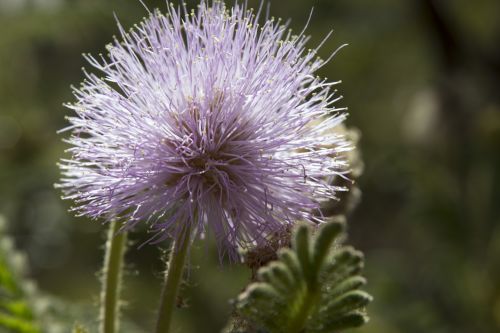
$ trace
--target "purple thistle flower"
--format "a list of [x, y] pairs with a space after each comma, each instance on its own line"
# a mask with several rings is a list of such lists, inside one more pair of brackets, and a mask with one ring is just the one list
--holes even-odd
[[259, 26], [259, 14], [238, 4], [229, 9], [221, 2], [215, 1], [210, 5], [203, 0], [196, 11], [176, 9], [171, 3], [165, 16], [157, 11], [127, 33], [119, 24], [122, 40], [115, 39], [108, 47], [109, 57], [86, 57], [90, 64], [103, 73], [103, 78], [85, 71], [86, 79], [74, 93], [78, 102], [67, 106], [77, 114], [69, 118], [71, 135], [69, 139], [71, 159], [63, 159], [60, 166], [63, 174], [60, 184], [65, 198], [74, 200], [77, 214], [108, 221], [116, 217], [126, 221], [124, 228], [129, 229], [141, 222], [147, 223], [156, 235], [149, 241], [160, 241], [168, 237], [178, 238], [185, 225], [190, 224], [192, 232], [199, 236], [209, 232], [214, 232], [221, 249], [233, 253], [236, 247], [263, 244], [270, 233], [298, 220], [318, 223], [322, 221], [319, 207], [321, 202], [335, 197], [335, 192], [344, 189], [329, 185], [328, 177], [345, 174], [347, 166], [341, 153], [352, 148], [342, 135], [336, 134], [335, 129], [345, 118], [344, 109], [335, 108], [332, 104], [340, 98], [330, 88], [338, 82], [330, 83], [313, 75], [326, 62], [316, 57], [316, 50], [305, 51], [306, 35], [295, 36], [283, 25], [271, 18]]

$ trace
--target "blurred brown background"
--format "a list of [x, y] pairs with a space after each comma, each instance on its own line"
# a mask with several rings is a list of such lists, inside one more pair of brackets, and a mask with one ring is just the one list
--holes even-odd
[[[360, 128], [362, 135], [360, 145], [366, 168], [358, 184], [363, 193], [362, 202], [349, 219], [349, 242], [365, 252], [367, 263], [368, 290], [376, 299], [368, 309], [373, 321], [359, 332], [382, 333], [489, 333], [500, 332], [500, 136], [500, 0], [433, 0], [293, 0], [285, 1], [273, 0], [271, 15], [292, 19], [293, 30], [301, 31], [311, 7], [316, 8], [308, 33], [313, 36], [309, 45], [314, 48], [332, 28], [335, 32], [319, 53], [325, 58], [342, 43], [350, 43], [319, 74], [334, 80], [341, 79], [342, 105], [349, 106], [348, 126]], [[82, 78], [83, 52], [98, 54], [118, 31], [113, 16], [114, 12], [125, 26], [130, 26], [147, 14], [138, 1], [114, 0], [0, 0], [0, 214], [19, 248], [27, 253], [30, 275], [43, 294], [53, 294], [62, 302], [77, 304], [92, 317], [95, 313], [99, 286], [96, 274], [100, 269], [105, 226], [81, 218], [75, 219], [67, 211], [69, 204], [61, 201], [53, 185], [59, 177], [56, 165], [65, 147], [56, 131], [66, 125], [64, 118], [69, 112], [60, 104], [72, 100], [70, 84], [78, 85]], [[245, 284], [249, 274], [242, 266], [220, 266], [212, 244], [200, 243], [194, 254], [186, 301], [191, 307], [178, 315], [179, 332], [216, 332], [223, 326], [231, 308], [228, 299], [235, 296]], [[150, 332], [153, 324], [162, 277], [160, 251], [152, 246], [132, 246], [127, 255], [128, 263], [125, 289], [127, 332]], [[144, 1], [151, 7], [166, 8], [164, 1]], [[146, 235], [139, 232], [131, 236], [136, 241], [144, 240]]]

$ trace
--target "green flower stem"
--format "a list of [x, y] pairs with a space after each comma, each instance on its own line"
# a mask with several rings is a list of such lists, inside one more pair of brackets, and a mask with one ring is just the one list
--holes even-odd
[[117, 221], [112, 221], [109, 228], [106, 245], [102, 282], [100, 318], [100, 333], [114, 333], [118, 331], [118, 322], [120, 302], [119, 297], [121, 287], [123, 260], [126, 247], [127, 232], [122, 232], [118, 233], [120, 225]]
[[173, 243], [165, 278], [165, 282], [162, 290], [159, 310], [156, 329], [156, 333], [168, 333], [170, 330], [170, 326], [178, 292], [179, 287], [182, 280], [183, 272], [188, 250], [188, 247], [190, 240], [191, 227], [187, 224], [180, 238]]

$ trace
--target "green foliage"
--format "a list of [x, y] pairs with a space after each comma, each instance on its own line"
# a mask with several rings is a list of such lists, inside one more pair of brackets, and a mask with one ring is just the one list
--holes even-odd
[[294, 235], [292, 248], [281, 249], [278, 255], [279, 259], [260, 269], [258, 273], [258, 281], [252, 284], [239, 296], [236, 306], [237, 315], [242, 318], [233, 320], [228, 332], [259, 332], [251, 324], [271, 333], [326, 333], [359, 326], [368, 320], [363, 308], [372, 300], [371, 296], [358, 289], [367, 282], [359, 274], [363, 266], [363, 254], [350, 247], [334, 246], [334, 242], [343, 233], [344, 224], [340, 222], [329, 222], [321, 227], [315, 236], [311, 236], [310, 228], [303, 226], [298, 227]]
[[39, 333], [41, 331], [34, 319], [34, 314], [27, 299], [29, 298], [29, 283], [23, 279], [25, 265], [23, 256], [14, 249], [12, 240], [4, 235], [3, 226], [0, 224], [0, 322], [0, 331], [7, 330], [7, 332], [26, 333]]
[[[26, 271], [27, 267], [24, 254], [15, 249], [13, 240], [4, 233], [4, 223], [0, 215], [0, 332], [19, 333], [39, 333], [43, 332], [56, 333], [65, 333], [70, 331], [76, 318], [83, 318], [87, 321], [91, 322], [95, 316], [93, 309], [89, 310], [62, 301], [57, 298], [44, 295], [40, 293], [33, 282], [26, 278]], [[74, 333], [86, 333], [82, 326], [75, 325]]]

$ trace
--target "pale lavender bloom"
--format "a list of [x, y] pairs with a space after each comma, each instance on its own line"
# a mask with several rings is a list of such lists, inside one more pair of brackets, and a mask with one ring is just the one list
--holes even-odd
[[145, 222], [156, 233], [152, 241], [179, 237], [184, 225], [190, 224], [195, 235], [213, 232], [222, 250], [233, 251], [236, 247], [262, 244], [269, 233], [298, 220], [320, 223], [319, 205], [340, 190], [327, 182], [328, 177], [345, 174], [347, 166], [340, 153], [352, 148], [334, 129], [345, 119], [345, 113], [332, 105], [339, 97], [329, 87], [339, 82], [329, 83], [313, 75], [326, 62], [315, 57], [316, 50], [305, 51], [306, 36], [295, 36], [283, 25], [271, 19], [259, 25], [259, 15], [239, 4], [230, 9], [218, 1], [209, 4], [203, 1], [195, 12], [170, 6], [166, 15], [155, 12], [128, 33], [119, 25], [122, 39], [108, 46], [109, 56], [97, 58], [87, 55], [89, 63], [103, 73], [103, 78], [85, 71], [86, 79], [79, 89], [73, 89], [78, 102], [67, 106], [77, 114], [69, 118], [72, 135], [68, 140], [71, 159], [61, 160], [63, 177], [59, 185], [67, 198], [75, 201], [77, 214], [107, 220], [118, 218], [126, 221], [126, 229]]

